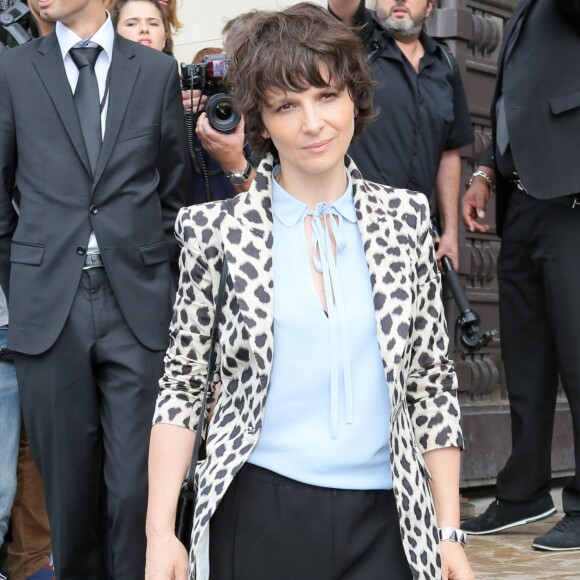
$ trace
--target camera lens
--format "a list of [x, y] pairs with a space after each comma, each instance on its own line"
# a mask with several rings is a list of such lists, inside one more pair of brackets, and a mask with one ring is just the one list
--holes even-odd
[[228, 120], [232, 114], [233, 109], [230, 102], [222, 101], [216, 105], [215, 110], [216, 117], [222, 122]]
[[206, 110], [209, 121], [212, 127], [218, 131], [225, 132], [229, 132], [233, 131], [240, 121], [240, 114], [233, 108], [231, 96], [225, 93], [217, 93], [210, 97], [206, 106]]

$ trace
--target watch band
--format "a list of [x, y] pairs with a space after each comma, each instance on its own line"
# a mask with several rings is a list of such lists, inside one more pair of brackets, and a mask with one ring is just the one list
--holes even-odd
[[439, 539], [442, 541], [444, 540], [448, 541], [457, 542], [466, 547], [467, 541], [467, 536], [466, 532], [460, 529], [453, 528], [449, 527], [444, 527], [442, 528], [438, 528]]
[[237, 172], [231, 173], [224, 171], [224, 173], [229, 180], [233, 185], [241, 185], [248, 181], [252, 171], [252, 165], [248, 159], [246, 167], [244, 171], [240, 173]]
[[493, 188], [493, 182], [491, 176], [484, 172], [485, 171], [477, 170], [472, 175], [469, 181], [469, 186], [471, 186], [474, 178], [477, 177], [482, 177], [487, 183], [490, 189], [490, 192]]

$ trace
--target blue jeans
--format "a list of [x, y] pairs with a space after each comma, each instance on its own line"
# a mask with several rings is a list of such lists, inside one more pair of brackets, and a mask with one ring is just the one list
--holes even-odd
[[[21, 411], [15, 369], [13, 363], [0, 360], [0, 547], [3, 543], [4, 537], [7, 530], [13, 501], [15, 496], [17, 484], [16, 476], [18, 453]], [[5, 348], [8, 330], [0, 327], [0, 347]]]

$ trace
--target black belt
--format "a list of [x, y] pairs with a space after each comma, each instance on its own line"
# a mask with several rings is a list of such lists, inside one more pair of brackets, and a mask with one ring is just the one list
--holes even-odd
[[[580, 194], [551, 198], [542, 199], [541, 201], [547, 201], [555, 204], [562, 205], [574, 209], [580, 206]], [[512, 177], [509, 181], [515, 188], [529, 196], [534, 197], [527, 191], [518, 174], [514, 172]], [[539, 200], [539, 198], [533, 198]]]
[[101, 257], [100, 253], [93, 253], [85, 255], [85, 261], [83, 269], [84, 270], [101, 267], [105, 267]]

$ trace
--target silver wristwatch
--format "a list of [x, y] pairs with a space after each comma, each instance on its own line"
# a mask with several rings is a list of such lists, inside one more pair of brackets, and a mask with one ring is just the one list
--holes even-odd
[[467, 541], [467, 534], [463, 530], [449, 527], [444, 527], [442, 528], [438, 528], [439, 538], [441, 540], [445, 540], [459, 543], [466, 547]]
[[251, 174], [252, 170], [252, 166], [249, 160], [244, 171], [240, 173], [237, 172], [235, 173], [224, 172], [226, 176], [229, 180], [232, 185], [242, 185], [247, 182]]

